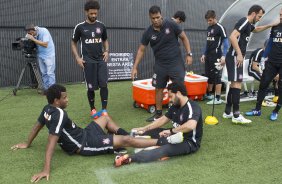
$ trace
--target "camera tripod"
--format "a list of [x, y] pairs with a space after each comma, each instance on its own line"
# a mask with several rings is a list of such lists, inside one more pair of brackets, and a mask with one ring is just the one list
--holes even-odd
[[38, 93], [41, 93], [43, 89], [43, 85], [41, 75], [38, 69], [36, 58], [36, 56], [30, 55], [26, 55], [25, 53], [25, 60], [26, 64], [23, 68], [22, 70], [16, 86], [17, 87], [13, 89], [13, 93], [15, 97], [18, 90], [19, 90], [22, 79], [27, 67], [30, 67], [31, 77], [32, 82], [35, 84]]

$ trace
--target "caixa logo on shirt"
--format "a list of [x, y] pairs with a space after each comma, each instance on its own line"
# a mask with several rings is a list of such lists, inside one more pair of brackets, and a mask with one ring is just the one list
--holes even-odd
[[85, 39], [85, 43], [88, 44], [97, 43], [101, 43], [102, 41], [102, 39], [100, 38], [93, 38], [91, 39]]

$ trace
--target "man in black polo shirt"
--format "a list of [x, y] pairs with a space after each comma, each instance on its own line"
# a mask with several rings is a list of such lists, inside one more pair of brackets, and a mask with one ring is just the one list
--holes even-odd
[[[107, 33], [105, 25], [101, 22], [97, 20], [97, 18], [100, 7], [99, 3], [97, 1], [93, 1], [89, 0], [91, 1], [86, 2], [84, 7], [87, 18], [85, 21], [80, 23], [75, 26], [71, 43], [72, 52], [78, 65], [83, 69], [85, 76], [86, 84], [88, 89], [87, 91], [87, 95], [91, 111], [90, 114], [94, 119], [98, 117], [98, 114], [108, 115], [106, 110], [108, 98], [108, 89], [107, 84], [108, 80], [107, 61], [109, 54], [109, 44], [107, 38]], [[100, 87], [100, 94], [102, 106], [102, 110], [97, 113], [95, 106], [95, 94], [94, 90], [98, 90]], [[81, 46], [81, 56], [79, 55], [77, 47], [77, 42], [80, 42]]]
[[[94, 156], [103, 154], [112, 153], [115, 148], [134, 147], [142, 148], [150, 146], [161, 146], [167, 144], [177, 144], [183, 141], [183, 135], [181, 132], [164, 138], [164, 137], [157, 139], [146, 139], [129, 137], [126, 131], [118, 126], [116, 124], [109, 116], [103, 116], [93, 121], [84, 129], [77, 126], [68, 116], [65, 110], [68, 104], [68, 100], [66, 88], [57, 84], [55, 84], [48, 88], [46, 96], [47, 97], [48, 103], [43, 109], [39, 117], [37, 122], [32, 129], [29, 135], [26, 143], [20, 143], [13, 146], [10, 148], [13, 150], [29, 148], [31, 144], [45, 124], [49, 131], [48, 142], [46, 148], [45, 161], [43, 171], [34, 175], [31, 180], [32, 182], [36, 182], [45, 177], [48, 181], [51, 168], [51, 162], [56, 145], [56, 142], [67, 153], [71, 155], [74, 154], [78, 154], [84, 156]], [[107, 130], [110, 134], [105, 133], [104, 130]]]
[[279, 74], [278, 88], [279, 94], [278, 102], [275, 108], [272, 112], [270, 116], [270, 120], [275, 121], [278, 117], [278, 113], [281, 108], [282, 104], [282, 83], [281, 79], [282, 73], [282, 8], [280, 11], [280, 21], [278, 25], [272, 27], [268, 44], [263, 55], [263, 58], [266, 58], [268, 55], [268, 59], [265, 63], [265, 68], [262, 75], [258, 93], [256, 107], [252, 111], [248, 112], [246, 112], [246, 115], [253, 116], [260, 116], [261, 114], [261, 106], [262, 102], [266, 95], [267, 89], [267, 88], [276, 75]]
[[[226, 64], [228, 76], [228, 81], [231, 81], [230, 89], [228, 93], [226, 106], [223, 114], [223, 118], [228, 119], [232, 119], [232, 123], [247, 124], [252, 122], [252, 121], [243, 117], [240, 113], [239, 107], [240, 99], [241, 84], [243, 79], [243, 63], [246, 52], [246, 49], [249, 38], [251, 32], [255, 32], [254, 33], [263, 31], [271, 27], [273, 25], [269, 25], [254, 27], [253, 23], [254, 24], [260, 20], [264, 13], [264, 11], [262, 7], [258, 5], [253, 5], [249, 10], [247, 16], [240, 19], [235, 25], [234, 29], [231, 34], [229, 38], [230, 38], [231, 45], [228, 52], [226, 56]], [[233, 105], [233, 113], [231, 110]]]
[[[221, 24], [217, 22], [216, 15], [214, 10], [208, 10], [206, 14], [205, 13], [205, 18], [209, 26], [207, 30], [207, 38], [206, 45], [204, 49], [204, 52], [200, 60], [201, 60], [202, 63], [205, 63], [205, 73], [208, 78], [208, 87], [207, 98], [211, 100], [212, 101], [207, 102], [207, 104], [221, 104], [222, 102], [221, 97], [220, 99], [222, 85], [221, 84], [221, 74], [220, 69], [222, 69], [222, 67], [221, 66], [225, 64], [225, 58], [228, 48], [229, 45], [225, 29]], [[213, 95], [212, 94], [213, 86], [215, 83], [215, 87], [216, 99], [212, 100]], [[223, 43], [223, 51], [222, 53], [221, 47]]]
[[187, 64], [192, 64], [192, 55], [189, 41], [185, 33], [179, 26], [179, 25], [172, 20], [163, 20], [161, 13], [160, 7], [156, 6], [152, 6], [149, 10], [150, 19], [152, 23], [143, 34], [140, 46], [139, 46], [132, 71], [132, 79], [137, 78], [137, 69], [138, 65], [141, 61], [145, 51], [147, 45], [150, 44], [154, 54], [155, 58], [154, 72], [152, 85], [156, 88], [156, 114], [146, 120], [150, 122], [161, 117], [162, 113], [162, 109], [163, 91], [166, 86], [169, 79], [173, 81], [184, 81], [185, 73], [185, 66], [182, 57], [181, 52], [178, 41], [178, 38], [180, 38], [187, 53], [185, 60]]
[[[183, 132], [184, 140], [182, 143], [174, 144], [169, 144], [161, 146], [151, 150], [144, 150], [132, 155], [117, 156], [115, 160], [115, 166], [117, 167], [134, 162], [148, 162], [166, 159], [166, 158], [174, 156], [191, 154], [196, 152], [200, 148], [203, 131], [202, 112], [200, 106], [195, 102], [188, 99], [187, 94], [186, 88], [183, 82], [174, 82], [168, 85], [168, 90], [169, 98], [173, 105], [169, 108], [167, 113], [163, 116], [152, 123], [144, 127], [139, 128], [135, 128], [136, 132], [144, 132], [143, 136], [144, 135], [149, 135], [153, 138], [157, 138], [170, 136], [176, 133]], [[162, 127], [172, 121], [172, 128], [168, 129], [160, 128]]]

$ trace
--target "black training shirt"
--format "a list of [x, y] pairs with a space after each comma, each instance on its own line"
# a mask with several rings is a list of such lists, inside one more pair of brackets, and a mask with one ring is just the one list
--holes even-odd
[[270, 38], [272, 41], [272, 46], [269, 54], [268, 55], [269, 60], [272, 62], [278, 63], [282, 63], [282, 23], [281, 23], [276, 26], [272, 27], [270, 34]]
[[[241, 33], [240, 34], [238, 42], [239, 47], [243, 56], [244, 57], [246, 53], [246, 48], [249, 41], [249, 38], [250, 34], [255, 28], [248, 20], [245, 16], [244, 18], [241, 18], [235, 25], [234, 29]], [[229, 49], [229, 52], [231, 52], [232, 56], [237, 56], [237, 54], [232, 45], [232, 43]]]
[[49, 131], [49, 134], [60, 136], [59, 137], [58, 143], [63, 150], [70, 154], [73, 154], [77, 149], [81, 147], [82, 137], [83, 133], [83, 129], [82, 129], [75, 124], [72, 120], [70, 120], [66, 112], [62, 109], [53, 106], [48, 104], [43, 109], [38, 119], [38, 122], [43, 125], [46, 125]]
[[208, 27], [207, 32], [207, 45], [206, 52], [207, 54], [212, 53], [217, 53], [221, 56], [222, 55], [221, 44], [222, 46], [222, 41], [227, 37], [225, 29], [221, 24], [217, 23], [214, 25], [212, 25]]
[[80, 41], [81, 47], [82, 58], [87, 62], [92, 62], [96, 63], [103, 60], [103, 42], [107, 40], [107, 33], [105, 25], [101, 22], [97, 20], [96, 19], [96, 23], [90, 24], [85, 21], [76, 25], [74, 29], [72, 39], [75, 43], [76, 42]]
[[252, 66], [253, 62], [255, 62], [260, 63], [261, 61], [262, 56], [264, 52], [265, 51], [261, 48], [259, 48], [257, 49], [251, 53], [251, 55], [249, 61], [248, 69], [253, 71]]
[[155, 57], [155, 61], [158, 65], [170, 67], [171, 65], [176, 66], [174, 65], [183, 63], [180, 47], [179, 43], [178, 42], [178, 37], [182, 31], [182, 30], [178, 24], [171, 20], [164, 20], [162, 25], [160, 29], [160, 31], [154, 30], [153, 26], [152, 25], [148, 27], [146, 31], [144, 32], [142, 37], [141, 44], [146, 46], [150, 43], [152, 49]]
[[189, 120], [194, 119], [197, 123], [197, 125], [195, 129], [187, 133], [183, 134], [185, 139], [193, 142], [198, 146], [200, 146], [203, 132], [203, 127], [202, 112], [200, 107], [196, 102], [189, 100], [188, 100], [186, 104], [182, 107], [177, 107], [174, 105], [171, 106], [168, 111], [165, 115], [168, 118], [172, 121], [173, 127], [177, 127], [185, 123]]

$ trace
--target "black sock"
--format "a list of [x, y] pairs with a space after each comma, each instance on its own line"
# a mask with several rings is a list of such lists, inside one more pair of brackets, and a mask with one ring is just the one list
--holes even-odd
[[95, 104], [94, 106], [95, 102], [95, 92], [93, 91], [89, 91], [88, 89], [87, 94], [87, 95], [89, 103], [91, 110], [95, 108]]
[[100, 87], [100, 92], [102, 107], [102, 109], [106, 109], [107, 107], [108, 93], [108, 88], [106, 87], [102, 87], [101, 89]]
[[279, 104], [277, 104], [274, 110], [273, 111], [273, 112], [278, 113], [281, 108], [281, 105]]
[[233, 111], [234, 117], [237, 118], [240, 114], [239, 108], [240, 98], [240, 92], [241, 90], [237, 88], [234, 88], [233, 91], [232, 97]]
[[161, 115], [162, 115], [162, 110], [156, 110], [156, 114]]
[[125, 130], [121, 128], [119, 128], [116, 133], [118, 135], [129, 135], [129, 133]]
[[232, 101], [233, 89], [235, 88], [230, 88], [227, 96], [227, 101], [225, 109], [225, 113], [228, 114], [232, 113], [231, 112], [232, 105]]
[[219, 102], [220, 98], [220, 95], [216, 95], [216, 98]]
[[278, 88], [274, 88], [274, 94], [275, 96], [279, 96], [279, 92]]

